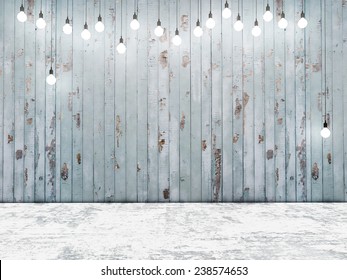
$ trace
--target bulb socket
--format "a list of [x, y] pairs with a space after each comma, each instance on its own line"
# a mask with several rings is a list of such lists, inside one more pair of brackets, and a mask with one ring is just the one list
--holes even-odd
[[254, 26], [258, 26], [258, 21], [259, 20], [255, 19]]
[[54, 72], [53, 71], [52, 66], [49, 71], [49, 74], [52, 75], [53, 75]]
[[157, 24], [157, 26], [161, 26], [161, 22], [160, 19], [158, 19]]
[[67, 17], [65, 22], [66, 24], [70, 24], [70, 21], [68, 17]]
[[139, 19], [138, 18], [137, 14], [135, 13], [134, 12], [133, 19], [135, 20]]
[[84, 29], [88, 29], [88, 24], [86, 22], [84, 25]]
[[175, 33], [175, 35], [179, 35], [179, 31], [178, 28], [176, 28]]
[[43, 14], [42, 11], [40, 11], [39, 16], [39, 18], [43, 18]]
[[120, 43], [124, 43], [124, 41], [121, 35], [119, 42]]
[[282, 10], [281, 17], [281, 18], [285, 18], [285, 14]]
[[266, 11], [270, 11], [270, 7], [269, 4], [267, 4], [266, 9]]
[[198, 19], [196, 23], [196, 26], [200, 26], [201, 24], [200, 25], [200, 20]]
[[229, 8], [229, 5], [227, 1], [225, 3], [225, 8]]
[[210, 10], [209, 14], [209, 18], [210, 18], [214, 17], [212, 16], [212, 12]]
[[328, 126], [327, 121], [325, 119], [323, 126], [325, 128], [329, 127]]
[[238, 12], [237, 21], [240, 21], [241, 19], [240, 14]]
[[305, 14], [302, 10], [301, 14], [301, 18], [305, 18]]
[[23, 12], [24, 12], [24, 8], [23, 3], [20, 7], [20, 11]]
[[100, 14], [98, 17], [98, 22], [101, 22], [102, 20], [102, 18]]

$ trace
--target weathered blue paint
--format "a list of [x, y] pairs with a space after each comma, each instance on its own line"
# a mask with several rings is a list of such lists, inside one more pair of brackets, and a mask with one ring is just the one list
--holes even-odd
[[[85, 43], [80, 36], [84, 22], [84, 0], [70, 1], [69, 15], [73, 22], [73, 34], [69, 36], [62, 32], [67, 10], [66, 1], [43, 1], [43, 12], [48, 26], [43, 30], [37, 30], [34, 24], [40, 9], [39, 1], [24, 1], [29, 20], [23, 24], [15, 19], [21, 2], [0, 0], [0, 130], [2, 134], [0, 142], [0, 202], [220, 202], [347, 201], [346, 140], [347, 127], [345, 119], [346, 57], [347, 1], [319, 0], [305, 0], [285, 1], [284, 8], [289, 25], [286, 31], [280, 30], [276, 24], [284, 1], [270, 1], [271, 8], [275, 13], [273, 22], [263, 23], [262, 16], [267, 1], [258, 1], [257, 16], [254, 1], [243, 0], [240, 10], [245, 26], [243, 32], [236, 32], [233, 28], [238, 9], [237, 1], [229, 1], [232, 11], [231, 19], [226, 20], [221, 17], [222, 1], [212, 0], [212, 10], [217, 26], [211, 31], [204, 26], [210, 9], [209, 1], [202, 1], [201, 16], [197, 12], [198, 0], [179, 1], [179, 13], [176, 18], [176, 1], [161, 0], [161, 21], [165, 31], [163, 38], [156, 38], [154, 31], [158, 17], [158, 0], [139, 0], [139, 19], [141, 26], [139, 31], [132, 31], [129, 26], [134, 10], [133, 2], [123, 0], [123, 19], [120, 15], [122, 2], [109, 0], [89, 0], [87, 20], [93, 37]], [[328, 88], [327, 105], [329, 126], [332, 130], [332, 137], [324, 141], [320, 136], [324, 112], [325, 74]], [[106, 28], [104, 33], [98, 34], [94, 29], [101, 1], [101, 11]], [[45, 81], [51, 61], [58, 80], [56, 86], [48, 86]], [[309, 22], [307, 29], [301, 30], [296, 25], [303, 7]], [[183, 41], [179, 48], [171, 43], [177, 21]], [[115, 51], [122, 32], [128, 50], [124, 56]], [[195, 38], [193, 31], [199, 15], [204, 32], [203, 38]], [[255, 39], [250, 32], [256, 16], [263, 33]], [[325, 42], [327, 46], [327, 69], [325, 73], [324, 60]], [[54, 37], [51, 58], [51, 33]], [[324, 35], [325, 25], [328, 32]]]

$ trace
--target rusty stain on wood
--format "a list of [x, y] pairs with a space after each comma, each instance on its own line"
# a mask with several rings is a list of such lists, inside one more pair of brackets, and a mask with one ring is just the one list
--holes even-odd
[[239, 119], [241, 114], [242, 106], [239, 98], [236, 98], [235, 103], [235, 108], [234, 115], [235, 115], [237, 119]]
[[23, 151], [21, 150], [17, 150], [16, 153], [16, 160], [22, 159], [23, 155]]
[[243, 101], [243, 107], [247, 107], [245, 106], [248, 104], [249, 98], [249, 94], [248, 96], [247, 92], [244, 92]]
[[185, 53], [182, 58], [182, 65], [185, 69], [187, 67], [190, 62], [190, 58], [188, 53]]
[[319, 176], [319, 168], [317, 163], [315, 162], [313, 165], [311, 175], [312, 175], [312, 179], [317, 180], [318, 180]]
[[29, 112], [29, 103], [27, 102], [25, 103], [24, 112], [27, 116]]
[[31, 81], [32, 83], [31, 77], [28, 77], [25, 82], [26, 88], [26, 94], [29, 94], [31, 90]]
[[55, 126], [56, 118], [55, 113], [54, 113], [51, 119], [50, 127], [49, 127], [51, 130], [51, 135], [53, 135], [55, 131]]
[[276, 168], [275, 173], [277, 183], [279, 180], [279, 168]]
[[[159, 133], [158, 138], [159, 138], [158, 141], [158, 151], [161, 152], [162, 152], [163, 149], [165, 144], [165, 139], [161, 139], [161, 138], [163, 135], [163, 133]], [[165, 135], [165, 132], [164, 133]]]
[[77, 153], [76, 158], [77, 163], [80, 165], [81, 163], [81, 153]]
[[33, 121], [33, 118], [28, 118], [26, 121], [28, 125], [32, 125]]
[[76, 113], [78, 114], [74, 115], [74, 119], [76, 123], [76, 127], [79, 128], [80, 128], [81, 124], [81, 122], [80, 113]]
[[122, 135], [122, 131], [121, 120], [119, 115], [117, 115], [116, 118], [116, 135], [117, 147], [121, 146], [120, 145], [120, 139]]
[[67, 164], [68, 163], [64, 163], [62, 168], [61, 169], [61, 176], [62, 180], [66, 181], [69, 177], [69, 170]]
[[264, 141], [264, 136], [259, 134], [258, 137], [258, 144], [262, 144]]
[[8, 144], [12, 143], [14, 141], [14, 137], [13, 136], [8, 134]]
[[238, 142], [239, 138], [239, 133], [235, 133], [233, 137], [233, 142], [234, 144]]
[[185, 31], [187, 31], [189, 27], [189, 19], [188, 15], [182, 15], [181, 18], [181, 28]]
[[332, 164], [332, 157], [331, 153], [328, 153], [327, 155], [327, 159], [329, 164]]
[[202, 151], [206, 151], [207, 147], [207, 141], [206, 140], [202, 140]]
[[170, 190], [167, 188], [163, 190], [163, 195], [164, 199], [169, 199], [170, 197]]
[[167, 67], [168, 65], [168, 56], [169, 58], [168, 52], [169, 51], [165, 50], [161, 52], [159, 57], [159, 61], [163, 69]]
[[280, 125], [282, 125], [283, 121], [283, 118], [278, 118], [277, 120], [277, 124]]
[[214, 190], [214, 202], [218, 202], [219, 200], [220, 189], [221, 181], [221, 172], [222, 166], [221, 168], [222, 158], [221, 149], [218, 149], [214, 148], [215, 167], [215, 171]]
[[185, 126], [185, 116], [184, 112], [182, 112], [181, 117], [180, 125], [180, 129], [183, 130]]
[[163, 43], [167, 41], [168, 39], [168, 35], [167, 28], [164, 28], [164, 33], [163, 34], [159, 39], [161, 43]]
[[24, 180], [26, 184], [28, 180], [28, 168], [25, 168], [24, 173]]

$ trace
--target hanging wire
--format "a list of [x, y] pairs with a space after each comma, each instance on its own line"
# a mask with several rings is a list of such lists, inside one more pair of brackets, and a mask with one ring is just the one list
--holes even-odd
[[257, 21], [257, 2], [259, 1], [255, 0], [256, 3], [255, 8], [256, 6], [255, 11], [255, 18]]
[[69, 0], [67, 0], [67, 18], [69, 15]]
[[329, 90], [328, 91], [327, 82], [327, 37], [326, 39], [327, 33], [327, 29], [326, 12], [326, 0], [324, 0], [324, 22], [325, 26], [324, 35], [324, 45], [325, 53], [324, 51], [325, 57], [324, 56], [325, 71], [325, 92], [325, 123], [327, 119], [327, 94]]
[[178, 6], [178, 1], [180, 0], [176, 0], [176, 27], [178, 30], [178, 19], [179, 15]]
[[41, 1], [41, 6], [40, 10], [42, 13], [42, 0]]
[[212, 0], [210, 0], [210, 13], [212, 10]]
[[85, 23], [87, 23], [87, 0], [85, 2]]
[[122, 38], [122, 33], [123, 19], [123, 7], [122, 9], [123, 5], [122, 0], [120, 0], [121, 6], [121, 36]]
[[101, 17], [101, 0], [99, 0], [99, 14]]
[[136, 0], [136, 10], [138, 16], [139, 11], [138, 0]]
[[53, 59], [53, 0], [51, 0], [51, 67], [52, 69]]
[[160, 20], [160, 0], [158, 0], [158, 20]]
[[200, 13], [200, 0], [198, 0], [198, 19], [199, 21]]

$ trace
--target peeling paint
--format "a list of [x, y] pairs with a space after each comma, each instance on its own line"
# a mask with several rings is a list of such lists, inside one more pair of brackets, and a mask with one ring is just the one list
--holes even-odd
[[25, 168], [24, 173], [24, 177], [25, 185], [27, 183], [28, 179], [28, 168]]
[[74, 93], [70, 92], [68, 94], [68, 110], [71, 112], [73, 108], [73, 94]]
[[234, 114], [238, 120], [240, 118], [241, 110], [242, 110], [242, 106], [239, 98], [236, 98], [235, 103], [235, 109]]
[[258, 135], [258, 144], [262, 144], [264, 141], [264, 136], [262, 135]]
[[158, 142], [158, 148], [159, 152], [162, 152], [163, 149], [165, 144], [165, 139], [160, 139]]
[[14, 137], [13, 136], [8, 134], [8, 144], [12, 143], [14, 141]]
[[327, 159], [329, 164], [332, 164], [332, 157], [331, 153], [328, 153], [327, 155]]
[[116, 133], [117, 147], [121, 146], [120, 145], [120, 139], [122, 135], [122, 131], [121, 120], [119, 115], [117, 115], [116, 118]]
[[277, 124], [280, 125], [284, 124], [283, 123], [283, 118], [278, 118], [277, 120]]
[[169, 51], [165, 50], [161, 52], [159, 57], [159, 61], [163, 69], [167, 67], [168, 65], [168, 59], [169, 57], [168, 52]]
[[76, 123], [76, 128], [80, 128], [81, 124], [81, 122], [80, 113], [76, 113], [78, 114], [74, 115], [74, 119]]
[[140, 172], [141, 170], [141, 168], [140, 163], [137, 163], [137, 172]]
[[312, 179], [314, 180], [318, 180], [319, 176], [319, 168], [317, 163], [315, 162], [312, 168], [312, 173], [311, 171]]
[[49, 134], [54, 135], [55, 129], [56, 118], [55, 113], [54, 114], [51, 119], [50, 127], [49, 128], [51, 129], [51, 133]]
[[166, 107], [166, 98], [161, 98], [159, 101], [160, 106], [160, 110], [164, 110]]
[[206, 140], [202, 140], [202, 151], [206, 151], [207, 147], [207, 141]]
[[79, 153], [77, 153], [76, 158], [77, 163], [80, 165], [81, 163], [81, 154]]
[[277, 183], [279, 180], [279, 168], [276, 168], [275, 172], [276, 178]]
[[164, 31], [163, 35], [159, 38], [160, 42], [163, 43], [167, 41], [168, 39], [168, 35], [167, 28], [164, 28], [163, 26]]
[[183, 31], [188, 31], [189, 25], [189, 19], [188, 15], [182, 15], [181, 18], [181, 29], [185, 30]]
[[182, 58], [182, 65], [185, 69], [190, 63], [190, 58], [188, 54], [186, 53], [185, 53]]
[[233, 137], [233, 143], [237, 143], [239, 139], [239, 134], [237, 133], [235, 133]]
[[67, 164], [68, 163], [64, 163], [62, 168], [61, 169], [61, 179], [65, 181], [69, 178], [69, 170]]
[[30, 103], [26, 102], [24, 107], [24, 111], [25, 115], [28, 115], [29, 111], [29, 104]]
[[243, 107], [245, 108], [249, 101], [249, 96], [246, 91], [245, 93], [244, 91], [243, 102]]
[[185, 116], [184, 112], [182, 112], [180, 124], [180, 129], [183, 130], [185, 126]]
[[23, 155], [23, 151], [21, 150], [17, 150], [16, 153], [16, 160], [22, 159]]
[[273, 159], [274, 153], [275, 152], [271, 149], [267, 151], [267, 160]]
[[221, 172], [222, 166], [221, 168], [222, 158], [221, 149], [214, 149], [215, 168], [215, 172], [214, 189], [214, 202], [218, 202], [219, 200], [220, 189], [221, 181]]
[[32, 125], [33, 121], [33, 118], [28, 118], [26, 121], [28, 125]]
[[167, 188], [163, 190], [163, 195], [164, 199], [169, 199], [170, 197], [170, 190]]

